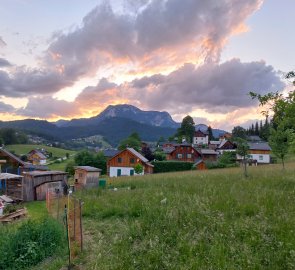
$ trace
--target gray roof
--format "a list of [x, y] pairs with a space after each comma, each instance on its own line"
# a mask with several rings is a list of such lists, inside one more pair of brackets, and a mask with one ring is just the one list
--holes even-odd
[[218, 154], [215, 150], [211, 149], [200, 149], [201, 154], [212, 155], [217, 155]]
[[146, 163], [150, 162], [147, 160], [149, 159], [147, 159], [134, 149], [132, 148], [127, 148], [128, 152], [129, 151], [141, 160]]
[[174, 151], [175, 147], [165, 147], [164, 149], [163, 147], [163, 151], [165, 154], [169, 154]]
[[42, 159], [46, 159], [46, 157], [40, 150], [36, 149], [32, 150], [29, 152], [29, 155], [34, 153], [33, 152], [39, 156], [41, 160]]
[[103, 153], [105, 157], [112, 157], [119, 153], [121, 151], [114, 149], [106, 149], [108, 150], [103, 150]]
[[220, 143], [220, 141], [211, 141], [208, 143], [215, 145], [219, 145]]
[[100, 169], [95, 167], [87, 166], [75, 166], [75, 169], [79, 169], [84, 170], [88, 172], [99, 172], [103, 170]]
[[6, 173], [0, 173], [0, 180], [4, 180], [15, 179], [23, 178], [23, 176], [14, 174]]
[[55, 175], [57, 175], [64, 174], [64, 175], [68, 173], [61, 171], [33, 171], [31, 172], [25, 172], [23, 173], [24, 175], [37, 176]]
[[251, 150], [260, 150], [271, 151], [271, 148], [267, 142], [260, 142], [256, 143], [248, 143], [250, 151]]

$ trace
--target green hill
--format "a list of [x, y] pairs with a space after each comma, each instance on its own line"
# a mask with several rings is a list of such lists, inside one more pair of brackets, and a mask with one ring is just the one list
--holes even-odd
[[13, 151], [15, 154], [20, 156], [29, 153], [31, 150], [36, 149], [44, 149], [47, 151], [52, 153], [52, 156], [59, 158], [65, 157], [67, 152], [70, 155], [72, 155], [76, 153], [75, 151], [69, 150], [53, 147], [48, 146], [44, 145], [38, 145], [32, 144], [34, 145], [26, 144], [18, 144], [14, 145], [8, 145], [4, 147], [10, 151]]
[[[295, 236], [294, 232], [295, 216], [295, 180], [294, 175], [295, 163], [289, 163], [284, 173], [279, 165], [249, 167], [250, 178], [244, 179], [240, 168], [206, 171], [194, 171], [182, 173], [174, 173], [112, 179], [112, 185], [118, 189], [90, 190], [75, 194], [83, 199], [84, 253], [78, 263], [85, 269], [295, 269]], [[60, 258], [46, 263], [46, 269], [60, 269]], [[58, 260], [58, 267], [53, 266]], [[66, 265], [66, 257], [62, 258]]]

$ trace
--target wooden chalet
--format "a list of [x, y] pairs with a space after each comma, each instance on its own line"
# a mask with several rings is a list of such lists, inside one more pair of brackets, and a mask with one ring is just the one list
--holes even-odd
[[144, 168], [142, 173], [140, 174], [149, 174], [153, 173], [153, 167], [154, 167], [147, 159], [134, 149], [132, 148], [126, 148], [126, 149], [120, 152], [107, 161], [107, 169], [109, 177], [128, 176], [136, 175], [134, 168], [137, 164], [141, 164]]
[[33, 165], [45, 165], [47, 161], [47, 160], [46, 156], [39, 150], [36, 149], [32, 150], [27, 154], [27, 158], [29, 162], [30, 161]]
[[222, 140], [220, 144], [216, 149], [216, 151], [220, 153], [221, 154], [223, 154], [223, 152], [227, 152], [236, 151], [237, 145], [234, 143], [230, 141], [223, 139], [225, 140]]
[[99, 178], [102, 170], [98, 168], [89, 166], [76, 166], [75, 169], [75, 173], [74, 177], [75, 181], [75, 188], [78, 189], [85, 187], [94, 187], [99, 185]]
[[174, 149], [171, 149], [171, 152], [166, 153], [166, 159], [169, 160], [173, 160], [189, 162], [194, 162], [199, 158], [201, 158], [201, 155], [191, 144], [185, 143], [174, 146]]
[[218, 154], [219, 153], [212, 149], [201, 149], [199, 150], [201, 153], [203, 161], [208, 161], [213, 162], [217, 161]]

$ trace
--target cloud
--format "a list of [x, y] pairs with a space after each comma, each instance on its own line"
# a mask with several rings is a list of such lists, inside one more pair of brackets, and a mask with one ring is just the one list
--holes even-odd
[[11, 113], [15, 112], [15, 108], [14, 107], [10, 105], [0, 101], [0, 113]]
[[3, 67], [8, 67], [12, 66], [11, 63], [7, 60], [3, 58], [0, 58], [0, 68]]
[[[39, 117], [51, 116], [70, 117], [74, 115], [79, 117], [79, 114], [91, 116], [97, 114], [109, 104], [119, 104], [123, 103], [132, 104], [143, 109], [164, 110], [179, 118], [181, 115], [194, 112], [196, 110], [202, 110], [212, 115], [231, 115], [232, 119], [241, 119], [252, 107], [258, 105], [248, 95], [249, 91], [255, 91], [262, 94], [268, 92], [282, 89], [284, 85], [274, 70], [272, 66], [268, 66], [263, 62], [258, 62], [242, 63], [237, 58], [221, 64], [209, 63], [200, 67], [197, 67], [191, 64], [187, 64], [175, 71], [165, 76], [159, 74], [123, 83], [119, 85], [111, 82], [104, 78], [100, 80], [96, 86], [90, 86], [85, 88], [72, 103], [64, 103], [55, 99], [48, 100], [47, 96], [43, 102], [40, 98], [34, 102], [30, 101], [26, 110], [26, 115], [35, 113]], [[49, 103], [49, 106], [42, 106], [42, 104]]]
[[64, 116], [70, 117], [74, 117], [75, 115], [80, 113], [79, 108], [76, 108], [73, 103], [62, 100], [58, 100], [53, 98], [49, 96], [42, 96], [44, 97], [40, 97], [30, 98], [28, 103], [25, 108], [18, 109], [16, 113], [20, 115], [28, 117], [49, 118], [63, 117]]
[[4, 47], [8, 45], [6, 43], [1, 36], [0, 37], [0, 47]]

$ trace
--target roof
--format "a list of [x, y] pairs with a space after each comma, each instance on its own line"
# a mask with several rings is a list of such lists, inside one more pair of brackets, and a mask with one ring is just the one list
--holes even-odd
[[36, 149], [33, 150], [29, 152], [29, 154], [33, 154], [33, 152], [39, 156], [41, 160], [42, 159], [46, 159], [46, 156], [40, 151]]
[[108, 150], [103, 150], [103, 155], [106, 157], [112, 157], [119, 153], [121, 151], [114, 149], [106, 149]]
[[86, 170], [84, 171], [91, 172], [99, 172], [103, 170], [100, 169], [95, 167], [87, 166], [76, 166], [73, 168], [77, 169]]
[[4, 180], [15, 179], [23, 178], [23, 176], [14, 174], [6, 173], [0, 173], [0, 180]]
[[68, 173], [61, 171], [33, 171], [31, 172], [25, 172], [23, 173], [24, 175], [37, 176], [55, 175], [59, 175], [62, 174], [66, 175]]
[[220, 149], [228, 142], [233, 145], [234, 145], [232, 142], [224, 139], [224, 141], [223, 139], [218, 147], [218, 149]]
[[249, 147], [249, 150], [260, 150], [271, 151], [271, 148], [267, 142], [260, 142], [256, 143], [248, 143]]
[[251, 135], [250, 137], [249, 135], [247, 139], [250, 141], [255, 142], [262, 142], [263, 141], [259, 136], [255, 135]]
[[1, 147], [0, 148], [0, 152], [6, 153], [5, 154], [19, 163], [24, 166], [25, 164], [26, 163], [19, 158], [10, 152], [5, 149]]
[[218, 141], [210, 141], [209, 143], [213, 145], [218, 145], [222, 142]]
[[211, 155], [217, 155], [218, 154], [215, 150], [211, 149], [200, 149], [200, 151], [202, 154]]
[[164, 149], [163, 147], [163, 151], [165, 154], [169, 154], [174, 151], [175, 147], [165, 147]]
[[147, 159], [134, 149], [132, 148], [127, 148], [128, 152], [129, 151], [137, 157], [142, 161], [146, 163], [150, 162], [147, 160]]
[[194, 166], [196, 166], [202, 163], [203, 163], [205, 162], [201, 159], [197, 160], [196, 161], [193, 165]]

